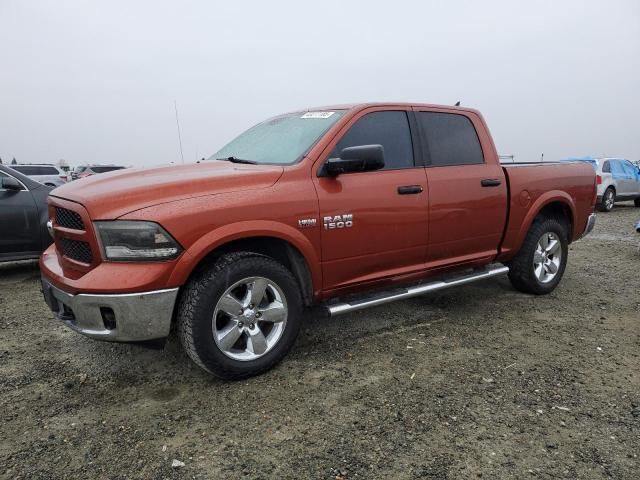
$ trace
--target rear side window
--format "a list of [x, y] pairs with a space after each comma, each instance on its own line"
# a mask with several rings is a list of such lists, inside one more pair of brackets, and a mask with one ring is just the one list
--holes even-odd
[[610, 163], [611, 169], [611, 173], [615, 175], [624, 175], [624, 170], [622, 166], [621, 162], [620, 162], [616, 160], [611, 160]]
[[17, 166], [12, 166], [11, 168], [25, 175], [39, 175], [37, 168], [38, 167], [26, 166], [19, 166], [15, 165]]
[[331, 156], [338, 157], [343, 148], [355, 146], [381, 144], [384, 149], [385, 169], [393, 169], [410, 168], [414, 166], [413, 149], [407, 114], [403, 111], [382, 111], [367, 114], [358, 120], [339, 141]]
[[478, 137], [474, 126], [466, 116], [454, 114], [431, 112], [416, 112], [417, 119], [426, 142], [431, 166], [447, 166], [477, 164], [484, 164], [484, 158]]
[[605, 161], [603, 164], [602, 171], [604, 173], [611, 173], [611, 168], [610, 163], [609, 161]]
[[54, 167], [44, 166], [22, 165], [18, 165], [11, 167], [15, 170], [25, 175], [58, 175], [58, 170]]

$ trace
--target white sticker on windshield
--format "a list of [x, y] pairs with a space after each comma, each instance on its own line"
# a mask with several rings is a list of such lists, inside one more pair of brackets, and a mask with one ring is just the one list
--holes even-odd
[[316, 111], [312, 112], [307, 112], [300, 117], [304, 119], [319, 118], [323, 119], [328, 118], [334, 114], [336, 112], [328, 111], [323, 112], [319, 111]]

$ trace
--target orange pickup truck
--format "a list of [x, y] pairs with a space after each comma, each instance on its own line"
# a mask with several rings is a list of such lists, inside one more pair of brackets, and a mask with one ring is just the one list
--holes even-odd
[[114, 172], [72, 182], [54, 190], [49, 198], [50, 230], [55, 242], [40, 258], [44, 298], [58, 319], [74, 330], [95, 339], [127, 342], [166, 338], [174, 324], [187, 354], [202, 368], [222, 378], [243, 378], [263, 372], [282, 359], [294, 344], [308, 305], [323, 305], [332, 316], [506, 273], [517, 290], [533, 294], [546, 294], [558, 286], [566, 266], [569, 244], [589, 232], [595, 223], [596, 180], [593, 168], [585, 163], [528, 163], [501, 165], [492, 139], [480, 113], [471, 109], [432, 105], [395, 103], [334, 106], [293, 112], [273, 117], [247, 130], [211, 157], [196, 164]]

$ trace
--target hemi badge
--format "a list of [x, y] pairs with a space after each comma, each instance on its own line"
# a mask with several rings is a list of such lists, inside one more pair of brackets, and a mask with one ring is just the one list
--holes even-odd
[[298, 220], [298, 224], [299, 228], [306, 228], [315, 227], [317, 223], [317, 219], [315, 218], [310, 218], [306, 219], [302, 219]]

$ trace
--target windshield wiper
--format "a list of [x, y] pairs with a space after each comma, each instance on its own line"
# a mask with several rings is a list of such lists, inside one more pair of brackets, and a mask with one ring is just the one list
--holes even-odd
[[239, 158], [234, 156], [229, 156], [231, 157], [219, 158], [215, 159], [217, 160], [228, 161], [233, 163], [244, 164], [258, 164], [258, 162], [251, 160]]

